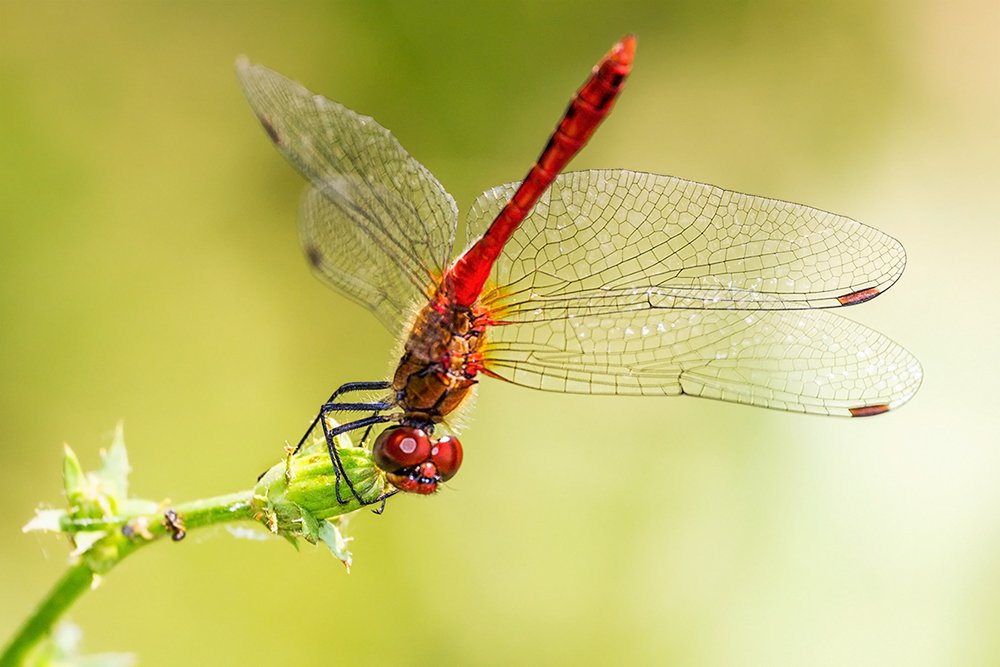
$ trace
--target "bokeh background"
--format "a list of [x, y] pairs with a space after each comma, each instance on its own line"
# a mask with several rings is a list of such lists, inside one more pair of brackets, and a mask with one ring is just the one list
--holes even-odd
[[299, 432], [329, 390], [344, 381], [379, 377], [390, 365], [391, 336], [368, 314], [311, 277], [298, 247], [295, 217], [301, 182], [268, 143], [240, 95], [232, 66], [237, 53], [250, 56], [383, 123], [467, 207], [482, 189], [521, 177], [585, 73], [619, 35], [637, 32], [639, 53], [627, 92], [575, 167], [622, 167], [667, 173], [826, 208], [870, 223], [904, 241], [909, 268], [890, 294], [847, 314], [898, 339], [924, 362], [925, 384], [909, 406], [876, 420], [822, 419], [689, 399], [611, 399], [548, 395], [485, 381], [465, 437], [467, 463], [446, 491], [431, 499], [399, 498], [381, 518], [362, 513], [351, 523], [356, 566], [350, 575], [320, 547], [295, 551], [281, 540], [241, 541], [220, 528], [142, 550], [71, 610], [90, 651], [136, 651], [142, 664], [373, 664], [995, 665], [1000, 662], [1000, 440], [996, 427], [1000, 310], [995, 291], [1000, 235], [1000, 7], [995, 1], [682, 2], [327, 3], [3, 3], [0, 20], [0, 642], [6, 640], [64, 569], [68, 548], [57, 537], [20, 534], [39, 504], [59, 505], [61, 443], [70, 442], [90, 467], [123, 418], [137, 495], [181, 501], [247, 488]]

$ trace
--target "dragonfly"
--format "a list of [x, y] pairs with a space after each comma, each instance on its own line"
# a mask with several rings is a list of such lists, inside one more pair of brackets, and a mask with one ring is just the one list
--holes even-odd
[[[431, 174], [381, 125], [265, 67], [241, 59], [236, 66], [244, 93], [269, 139], [309, 183], [301, 200], [300, 233], [307, 260], [323, 281], [372, 312], [391, 333], [401, 336], [402, 354], [392, 378], [343, 384], [324, 402], [299, 447], [319, 422], [337, 475], [337, 497], [341, 478], [363, 505], [338, 459], [335, 437], [365, 428], [362, 443], [380, 426], [371, 454], [391, 486], [376, 502], [398, 491], [432, 494], [457, 473], [464, 455], [451, 420], [484, 376], [544, 391], [594, 395], [655, 396], [689, 395], [801, 413], [855, 417], [879, 415], [906, 403], [919, 387], [923, 371], [913, 355], [880, 333], [832, 313], [827, 309], [856, 305], [880, 295], [898, 280], [905, 266], [905, 250], [893, 237], [849, 218], [795, 203], [749, 195], [675, 177], [618, 169], [562, 172], [614, 106], [632, 68], [636, 40], [628, 34], [602, 58], [579, 89], [525, 179], [486, 190], [472, 205], [465, 222], [470, 245], [453, 261], [458, 215], [457, 203]], [[331, 415], [348, 412], [366, 414], [343, 424], [331, 423]], [[452, 433], [434, 438], [438, 426]]]

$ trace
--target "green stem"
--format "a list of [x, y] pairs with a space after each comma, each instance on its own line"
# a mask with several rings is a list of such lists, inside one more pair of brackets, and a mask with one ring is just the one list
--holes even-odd
[[[0, 655], [0, 667], [21, 666], [38, 654], [39, 645], [50, 633], [55, 623], [79, 597], [132, 552], [167, 535], [178, 541], [187, 531], [204, 526], [250, 520], [260, 522], [272, 532], [294, 541], [301, 537], [312, 543], [322, 542], [349, 567], [350, 557], [336, 528], [327, 520], [353, 512], [384, 497], [386, 489], [384, 474], [376, 468], [367, 449], [349, 446], [339, 448], [342, 467], [359, 496], [341, 501], [336, 492], [340, 477], [334, 470], [323, 440], [317, 440], [284, 458], [261, 476], [251, 490], [159, 508], [153, 502], [109, 496], [106, 488], [123, 488], [127, 469], [123, 441], [119, 441], [105, 457], [105, 466], [98, 474], [84, 473], [72, 451], [67, 449], [63, 473], [71, 510], [61, 513], [56, 525], [45, 524], [31, 529], [56, 531], [71, 535], [82, 553]], [[102, 507], [134, 507], [131, 514], [107, 516]], [[92, 544], [86, 541], [87, 534], [94, 537]]]
[[[23, 625], [0, 656], [0, 667], [12, 667], [24, 664], [31, 651], [50, 633], [54, 625], [75, 601], [94, 585], [96, 578], [104, 575], [127, 556], [141, 547], [173, 532], [164, 523], [162, 514], [117, 517], [107, 525], [108, 534], [95, 542], [80, 558], [80, 562], [72, 566], [49, 593], [32, 616]], [[253, 492], [246, 491], [177, 505], [172, 508], [183, 520], [186, 530], [209, 525], [254, 519], [252, 504]], [[145, 534], [126, 537], [121, 530], [126, 524], [145, 527]]]
[[28, 619], [0, 657], [0, 667], [11, 667], [24, 664], [25, 657], [38, 643], [43, 638], [47, 636], [55, 623], [78, 597], [91, 587], [95, 574], [84, 562], [70, 568], [55, 586], [33, 615]]
[[244, 491], [208, 499], [192, 501], [184, 504], [175, 505], [173, 509], [185, 519], [186, 528], [191, 529], [208, 525], [253, 519], [251, 491]]

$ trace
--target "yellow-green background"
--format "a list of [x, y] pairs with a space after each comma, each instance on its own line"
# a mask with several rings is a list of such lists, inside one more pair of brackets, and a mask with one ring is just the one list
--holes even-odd
[[125, 421], [136, 494], [180, 501], [244, 488], [282, 452], [332, 386], [385, 374], [392, 339], [370, 316], [311, 277], [299, 251], [294, 219], [301, 182], [269, 144], [244, 104], [232, 61], [242, 52], [383, 123], [466, 207], [483, 188], [521, 177], [587, 70], [620, 34], [634, 30], [640, 45], [629, 89], [575, 167], [623, 167], [672, 174], [817, 206], [859, 218], [903, 240], [909, 268], [889, 295], [847, 313], [906, 345], [924, 362], [925, 383], [909, 406], [881, 418], [851, 421], [798, 416], [705, 401], [566, 397], [484, 382], [465, 440], [467, 461], [460, 475], [436, 498], [397, 498], [382, 518], [360, 514], [352, 524], [356, 565], [350, 576], [322, 549], [295, 551], [281, 540], [238, 541], [223, 529], [192, 533], [182, 544], [159, 544], [135, 555], [71, 610], [90, 651], [137, 650], [143, 665], [384, 664], [986, 665], [1000, 663], [1000, 458], [997, 419], [1000, 230], [1000, 11], [995, 0], [805, 3], [685, 2], [235, 4], [163, 3], [0, 4], [0, 635], [3, 642], [65, 568], [67, 546], [55, 537], [20, 534], [37, 505], [60, 503], [60, 445], [67, 440], [91, 466], [119, 418]]

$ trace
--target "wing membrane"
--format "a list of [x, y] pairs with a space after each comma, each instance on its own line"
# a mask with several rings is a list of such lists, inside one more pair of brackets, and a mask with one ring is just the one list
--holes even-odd
[[[899, 277], [906, 259], [902, 247], [893, 238], [853, 220], [796, 204], [749, 196], [675, 178], [622, 171], [591, 171], [561, 175], [507, 245], [491, 276], [493, 287], [483, 297], [496, 324], [489, 329], [484, 357], [489, 371], [513, 383], [553, 391], [595, 394], [654, 395], [687, 394], [792, 411], [849, 416], [860, 407], [900, 405], [918, 389], [923, 372], [912, 354], [876, 331], [820, 309], [845, 305], [838, 297], [864, 290], [884, 291]], [[515, 186], [508, 184], [484, 193], [470, 212], [470, 230], [489, 220]]]
[[[561, 175], [510, 240], [491, 274], [494, 285], [503, 287], [483, 296], [504, 318], [520, 322], [585, 314], [649, 308], [768, 309], [826, 308], [844, 305], [843, 297], [868, 289], [873, 296], [896, 282], [905, 265], [905, 252], [895, 238], [848, 218], [797, 204], [743, 194], [677, 178], [622, 170], [595, 170]], [[517, 186], [511, 183], [483, 193], [468, 215], [470, 234], [479, 234]]]
[[488, 370], [511, 383], [547, 390], [572, 393], [634, 395], [693, 395], [752, 405], [817, 414], [850, 416], [852, 408], [875, 405], [898, 406], [910, 398], [919, 386], [923, 372], [914, 356], [880, 333], [825, 310], [686, 310], [650, 309], [617, 315], [589, 315], [524, 325], [513, 324], [490, 327], [484, 356]]
[[321, 277], [344, 294], [370, 308], [389, 329], [396, 333], [414, 302], [426, 297], [452, 256], [457, 215], [455, 203], [437, 180], [407, 152], [389, 132], [370, 118], [355, 113], [266, 68], [242, 60], [236, 65], [244, 93], [271, 139], [286, 158], [311, 183], [303, 199], [300, 230], [306, 253]]

